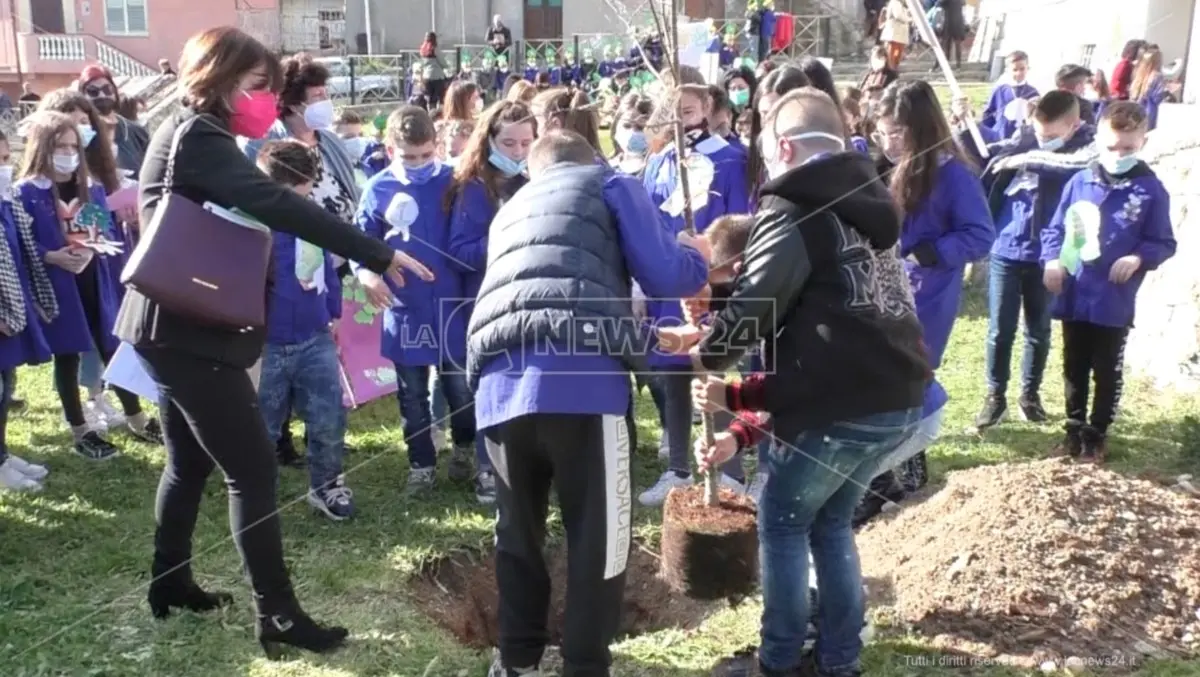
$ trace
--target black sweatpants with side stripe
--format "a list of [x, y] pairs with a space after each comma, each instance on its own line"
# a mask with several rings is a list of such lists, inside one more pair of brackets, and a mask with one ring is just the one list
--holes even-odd
[[497, 476], [496, 572], [499, 591], [499, 648], [503, 665], [511, 670], [538, 666], [549, 639], [547, 624], [552, 587], [543, 552], [550, 490], [555, 489], [566, 534], [568, 557], [566, 608], [561, 651], [564, 663], [563, 677], [608, 677], [611, 658], [609, 647], [618, 632], [631, 539], [632, 500], [629, 429], [626, 416], [601, 415], [530, 414], [484, 430], [486, 447]]

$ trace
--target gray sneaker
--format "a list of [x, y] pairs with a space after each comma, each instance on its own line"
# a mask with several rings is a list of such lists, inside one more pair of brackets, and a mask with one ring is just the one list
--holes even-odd
[[432, 490], [436, 483], [436, 467], [429, 467], [427, 468], [412, 468], [407, 482], [406, 493], [412, 495], [425, 493]]
[[482, 471], [476, 476], [475, 483], [475, 495], [479, 503], [483, 505], [491, 505], [495, 503], [496, 499], [496, 481], [495, 474], [490, 471]]
[[448, 478], [455, 482], [468, 482], [475, 476], [474, 453], [474, 448], [472, 443], [471, 445], [456, 445], [452, 450], [447, 469]]

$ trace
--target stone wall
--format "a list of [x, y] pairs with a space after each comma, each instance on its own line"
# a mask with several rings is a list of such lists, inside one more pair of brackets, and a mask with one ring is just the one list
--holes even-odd
[[1169, 134], [1154, 133], [1143, 154], [1165, 185], [1171, 196], [1172, 221], [1178, 245], [1176, 256], [1148, 276], [1139, 292], [1136, 324], [1126, 350], [1126, 364], [1135, 374], [1152, 379], [1158, 386], [1188, 392], [1200, 391], [1200, 132], [1193, 124], [1171, 129]]

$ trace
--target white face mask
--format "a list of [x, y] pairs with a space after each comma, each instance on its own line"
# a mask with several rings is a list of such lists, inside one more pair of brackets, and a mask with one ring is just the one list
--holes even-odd
[[322, 100], [307, 105], [304, 110], [303, 117], [305, 125], [311, 130], [326, 129], [332, 126], [334, 121], [334, 109], [332, 101], [328, 100]]
[[476, 98], [474, 106], [476, 112], [479, 113], [483, 111], [485, 107], [484, 102], [482, 98]]
[[[769, 178], [774, 179], [793, 168], [778, 160], [778, 138], [770, 144], [763, 144], [762, 153], [763, 162]], [[825, 132], [806, 132], [782, 138], [791, 141], [800, 141], [818, 138], [828, 140], [837, 144], [839, 152], [845, 150], [845, 139]]]
[[56, 172], [60, 174], [74, 174], [78, 168], [79, 164], [79, 153], [54, 153], [52, 161], [53, 167]]

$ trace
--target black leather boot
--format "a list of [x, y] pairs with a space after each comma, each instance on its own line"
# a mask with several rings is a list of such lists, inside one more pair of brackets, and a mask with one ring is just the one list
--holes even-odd
[[147, 601], [154, 618], [163, 619], [169, 617], [173, 607], [199, 613], [207, 612], [232, 604], [233, 598], [231, 594], [223, 592], [207, 592], [195, 583], [190, 569], [187, 565], [175, 568], [162, 564], [157, 559], [152, 568], [152, 581], [147, 592]]

